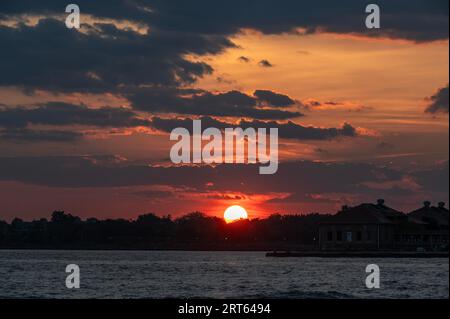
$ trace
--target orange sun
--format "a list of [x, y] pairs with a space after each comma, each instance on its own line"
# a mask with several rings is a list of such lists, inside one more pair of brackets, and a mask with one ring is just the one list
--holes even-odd
[[248, 214], [246, 210], [242, 207], [237, 205], [233, 206], [231, 206], [226, 209], [224, 214], [224, 218], [227, 223], [231, 223], [240, 220], [244, 219], [248, 219]]

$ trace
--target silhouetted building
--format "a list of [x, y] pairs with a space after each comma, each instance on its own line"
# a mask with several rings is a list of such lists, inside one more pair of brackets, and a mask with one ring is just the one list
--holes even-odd
[[440, 202], [437, 207], [431, 205], [431, 202], [425, 201], [423, 207], [410, 213], [408, 216], [415, 219], [424, 222], [427, 226], [419, 232], [402, 234], [401, 242], [405, 245], [421, 246], [429, 250], [434, 250], [441, 249], [448, 245], [449, 239], [449, 211], [445, 206], [445, 202]]
[[[376, 204], [365, 203], [355, 207], [344, 206], [340, 212], [328, 218], [319, 225], [319, 245], [321, 250], [412, 250], [425, 249], [432, 250], [443, 249], [448, 243], [448, 211], [442, 205], [438, 208], [429, 208], [432, 214], [420, 210], [408, 215], [386, 206], [384, 200], [380, 199]], [[432, 221], [430, 215], [435, 216]]]

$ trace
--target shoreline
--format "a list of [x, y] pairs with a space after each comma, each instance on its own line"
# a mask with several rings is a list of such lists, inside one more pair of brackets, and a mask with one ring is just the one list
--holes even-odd
[[268, 249], [183, 249], [150, 249], [138, 248], [134, 249], [124, 248], [70, 248], [66, 247], [50, 248], [32, 248], [26, 247], [14, 248], [10, 247], [8, 248], [0, 247], [0, 251], [54, 251], [80, 252], [84, 251], [89, 252], [101, 251], [114, 252], [189, 252], [193, 253], [200, 252], [246, 252], [265, 253], [265, 257], [274, 258], [346, 258], [449, 258], [449, 252], [425, 252], [403, 251], [319, 251], [315, 250], [303, 251], [286, 251], [282, 250], [276, 251], [268, 251]]
[[281, 258], [296, 258], [307, 257], [330, 258], [449, 258], [449, 252], [418, 252], [396, 251], [373, 251], [369, 252], [339, 251], [330, 251], [326, 252], [320, 251], [314, 252], [270, 252], [266, 253], [266, 257]]

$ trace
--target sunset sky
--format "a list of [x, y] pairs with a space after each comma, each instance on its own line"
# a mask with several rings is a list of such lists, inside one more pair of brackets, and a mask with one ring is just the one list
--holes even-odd
[[[0, 219], [48, 217], [53, 210], [63, 210], [82, 217], [113, 218], [133, 218], [143, 213], [178, 216], [195, 210], [220, 217], [231, 204], [246, 207], [250, 218], [263, 218], [273, 213], [300, 214], [312, 212], [333, 213], [344, 204], [352, 205], [384, 198], [389, 206], [408, 212], [426, 200], [449, 202], [449, 93], [448, 0], [374, 1], [381, 7], [381, 29], [365, 29], [365, 1], [206, 1], [157, 0], [75, 1], [81, 9], [81, 29], [68, 29], [65, 25], [65, 4], [59, 1], [5, 0], [0, 5]], [[258, 175], [258, 165], [175, 165], [169, 160], [171, 130], [198, 118], [218, 126], [235, 125], [243, 121], [256, 128], [265, 124], [280, 129], [280, 161], [278, 173], [270, 176]]]

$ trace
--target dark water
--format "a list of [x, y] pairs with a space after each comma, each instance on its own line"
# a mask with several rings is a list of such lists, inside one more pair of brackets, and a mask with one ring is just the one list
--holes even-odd
[[[337, 259], [303, 258], [280, 259], [266, 258], [263, 252], [203, 252], [83, 251], [0, 251], [0, 298], [196, 298], [200, 297], [207, 298], [449, 298], [449, 259]], [[77, 290], [68, 290], [65, 285], [65, 269], [68, 264], [78, 264], [81, 270], [81, 288]], [[375, 263], [381, 268], [381, 288], [377, 290], [370, 290], [365, 287], [366, 265]]]

